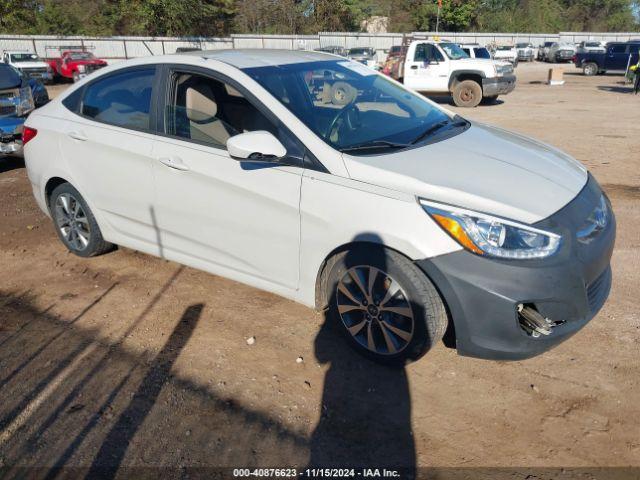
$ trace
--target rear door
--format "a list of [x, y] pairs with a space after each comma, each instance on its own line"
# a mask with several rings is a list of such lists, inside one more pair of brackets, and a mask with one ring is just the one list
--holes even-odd
[[152, 176], [151, 156], [153, 140], [154, 111], [155, 66], [143, 66], [124, 69], [102, 76], [91, 82], [78, 92], [79, 98], [74, 108], [75, 114], [69, 116], [61, 142], [61, 149], [73, 176], [73, 182], [99, 216], [121, 235], [150, 243], [155, 243], [155, 232], [150, 211], [154, 194]]
[[626, 70], [629, 59], [629, 52], [627, 44], [613, 44], [608, 47], [606, 60], [605, 67], [608, 70]]
[[428, 43], [417, 43], [412, 55], [411, 50], [408, 54], [405, 70], [404, 84], [408, 87], [418, 91], [445, 92], [448, 88], [449, 62], [434, 44]]

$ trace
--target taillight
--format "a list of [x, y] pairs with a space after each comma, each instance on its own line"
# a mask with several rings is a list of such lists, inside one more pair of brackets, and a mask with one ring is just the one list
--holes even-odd
[[37, 130], [33, 128], [27, 127], [26, 126], [23, 128], [22, 139], [23, 146], [25, 145], [31, 140], [36, 137], [37, 133]]

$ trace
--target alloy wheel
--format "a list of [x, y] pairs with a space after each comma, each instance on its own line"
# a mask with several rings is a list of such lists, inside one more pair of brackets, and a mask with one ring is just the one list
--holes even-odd
[[78, 251], [82, 251], [86, 249], [89, 244], [91, 236], [90, 224], [86, 214], [80, 202], [70, 193], [63, 193], [56, 198], [54, 211], [56, 223], [60, 232], [70, 247]]
[[394, 355], [403, 351], [411, 342], [414, 332], [414, 314], [406, 295], [399, 283], [385, 272], [372, 266], [361, 265], [350, 268], [337, 283], [336, 298], [338, 313], [346, 329], [356, 342], [371, 352], [382, 355]]

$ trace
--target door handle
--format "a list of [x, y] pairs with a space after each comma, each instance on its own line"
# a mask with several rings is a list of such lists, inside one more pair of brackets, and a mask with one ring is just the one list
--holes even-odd
[[80, 141], [87, 141], [88, 139], [82, 132], [72, 131], [68, 133], [68, 136], [73, 139]]
[[188, 171], [189, 167], [184, 163], [182, 159], [176, 156], [169, 157], [161, 157], [157, 160], [164, 165], [170, 168], [181, 171]]
[[416, 70], [414, 69], [418, 69], [417, 65], [412, 65], [410, 68]]

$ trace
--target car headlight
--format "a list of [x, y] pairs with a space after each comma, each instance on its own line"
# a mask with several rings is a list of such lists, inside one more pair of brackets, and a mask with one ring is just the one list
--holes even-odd
[[35, 105], [30, 87], [27, 86], [20, 89], [19, 94], [17, 107], [16, 112], [17, 116], [23, 116], [35, 109]]
[[606, 228], [609, 222], [610, 216], [610, 211], [608, 202], [604, 194], [602, 194], [597, 205], [585, 222], [577, 232], [577, 239], [582, 243], [589, 243], [597, 236], [599, 232]]
[[437, 224], [464, 248], [478, 255], [510, 259], [529, 259], [549, 257], [557, 251], [561, 243], [562, 236], [553, 233], [537, 229], [530, 226], [485, 214], [449, 206], [433, 203], [420, 198], [420, 204]]
[[86, 66], [84, 65], [78, 65], [78, 70], [80, 73], [84, 73], [86, 70]]

